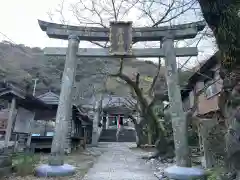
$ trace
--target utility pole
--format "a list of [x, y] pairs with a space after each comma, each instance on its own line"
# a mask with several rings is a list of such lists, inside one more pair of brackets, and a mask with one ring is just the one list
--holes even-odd
[[37, 78], [33, 79], [34, 81], [33, 94], [34, 97], [35, 95], [36, 89], [37, 81], [40, 79]]

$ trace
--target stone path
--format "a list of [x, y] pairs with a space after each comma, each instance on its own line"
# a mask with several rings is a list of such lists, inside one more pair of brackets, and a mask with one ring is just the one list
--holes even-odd
[[100, 148], [108, 149], [99, 157], [99, 159], [94, 165], [88, 172], [84, 178], [84, 180], [157, 180], [157, 178], [155, 177], [153, 172], [147, 164], [130, 149], [128, 148], [130, 147], [132, 143], [101, 143], [99, 144]]

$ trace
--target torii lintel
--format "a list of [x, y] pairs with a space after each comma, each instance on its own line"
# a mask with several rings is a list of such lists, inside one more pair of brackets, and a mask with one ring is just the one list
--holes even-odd
[[[116, 59], [116, 56], [111, 55], [108, 48], [79, 48], [77, 54], [78, 57], [100, 58], [110, 58], [115, 57]], [[159, 48], [142, 48], [137, 49], [132, 49], [132, 55], [123, 56], [126, 58], [141, 57], [143, 58], [146, 57], [165, 57], [164, 50]], [[186, 48], [175, 48], [174, 50], [177, 57], [196, 56], [198, 55], [198, 51], [197, 47], [190, 47]], [[61, 48], [55, 47], [57, 48], [51, 47], [46, 47], [48, 48], [44, 48], [44, 54], [50, 56], [66, 56], [67, 50], [67, 48]]]
[[[204, 21], [199, 21], [197, 22], [173, 26], [171, 27], [167, 26], [157, 27], [145, 27], [133, 28], [133, 42], [146, 41], [159, 41], [170, 33], [174, 36], [174, 39], [179, 40], [186, 39], [190, 39], [195, 37], [199, 31], [201, 31], [205, 28], [206, 24]], [[59, 24], [38, 20], [39, 25], [42, 30], [46, 32], [47, 35], [51, 38], [62, 39], [67, 40], [69, 35], [74, 34], [78, 36], [80, 40], [91, 41], [109, 41], [109, 28], [93, 27], [76, 26]]]

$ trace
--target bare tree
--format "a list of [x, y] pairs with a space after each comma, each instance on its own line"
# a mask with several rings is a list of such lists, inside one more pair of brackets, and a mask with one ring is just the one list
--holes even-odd
[[148, 125], [152, 124], [151, 130], [151, 134], [156, 137], [154, 139], [150, 138], [148, 143], [152, 143], [156, 141], [156, 139], [161, 138], [161, 143], [165, 142], [164, 135], [164, 127], [162, 126], [153, 110], [153, 106], [156, 100], [153, 91], [155, 85], [159, 76], [160, 72], [161, 63], [159, 60], [159, 64], [157, 69], [156, 76], [154, 77], [147, 93], [144, 93], [143, 90], [140, 85], [140, 73], [137, 73], [135, 79], [133, 79], [127, 75], [123, 73], [123, 63], [124, 65], [123, 58], [122, 60], [121, 58], [119, 71], [115, 74], [110, 75], [113, 77], [118, 77], [125, 81], [130, 87], [133, 91], [132, 96], [137, 99], [138, 103], [136, 106], [136, 110], [139, 112], [141, 119], [142, 120], [138, 121], [132, 116], [130, 116], [135, 126], [136, 131], [138, 135], [138, 139], [139, 139], [138, 145], [140, 145], [147, 142], [143, 142], [145, 138], [144, 137], [142, 129], [148, 124]]

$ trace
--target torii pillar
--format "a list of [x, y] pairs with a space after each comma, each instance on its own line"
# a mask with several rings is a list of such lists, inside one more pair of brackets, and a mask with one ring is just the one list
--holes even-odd
[[188, 135], [187, 124], [187, 120], [183, 108], [181, 95], [178, 77], [178, 73], [176, 59], [176, 53], [174, 49], [174, 37], [170, 32], [163, 40], [163, 47], [165, 55], [166, 60], [165, 61], [167, 71], [166, 72], [166, 78], [168, 90], [168, 95], [170, 104], [170, 108], [172, 123], [175, 150], [176, 158], [176, 165], [169, 167], [165, 169], [165, 173], [169, 179], [182, 180], [201, 179], [205, 179], [205, 171], [202, 169], [194, 167], [191, 167], [191, 160], [189, 156]]
[[53, 138], [52, 146], [51, 151], [51, 155], [49, 159], [49, 165], [42, 165], [36, 168], [36, 175], [41, 177], [50, 176], [62, 176], [71, 175], [75, 173], [75, 167], [68, 164], [64, 164], [64, 150], [66, 147], [68, 124], [69, 119], [70, 121], [70, 116], [72, 105], [72, 89], [74, 82], [76, 68], [77, 54], [78, 49], [79, 45], [79, 40], [78, 36], [70, 35], [68, 39], [68, 47], [63, 75], [62, 80], [61, 90], [58, 107], [56, 118], [55, 134]]

